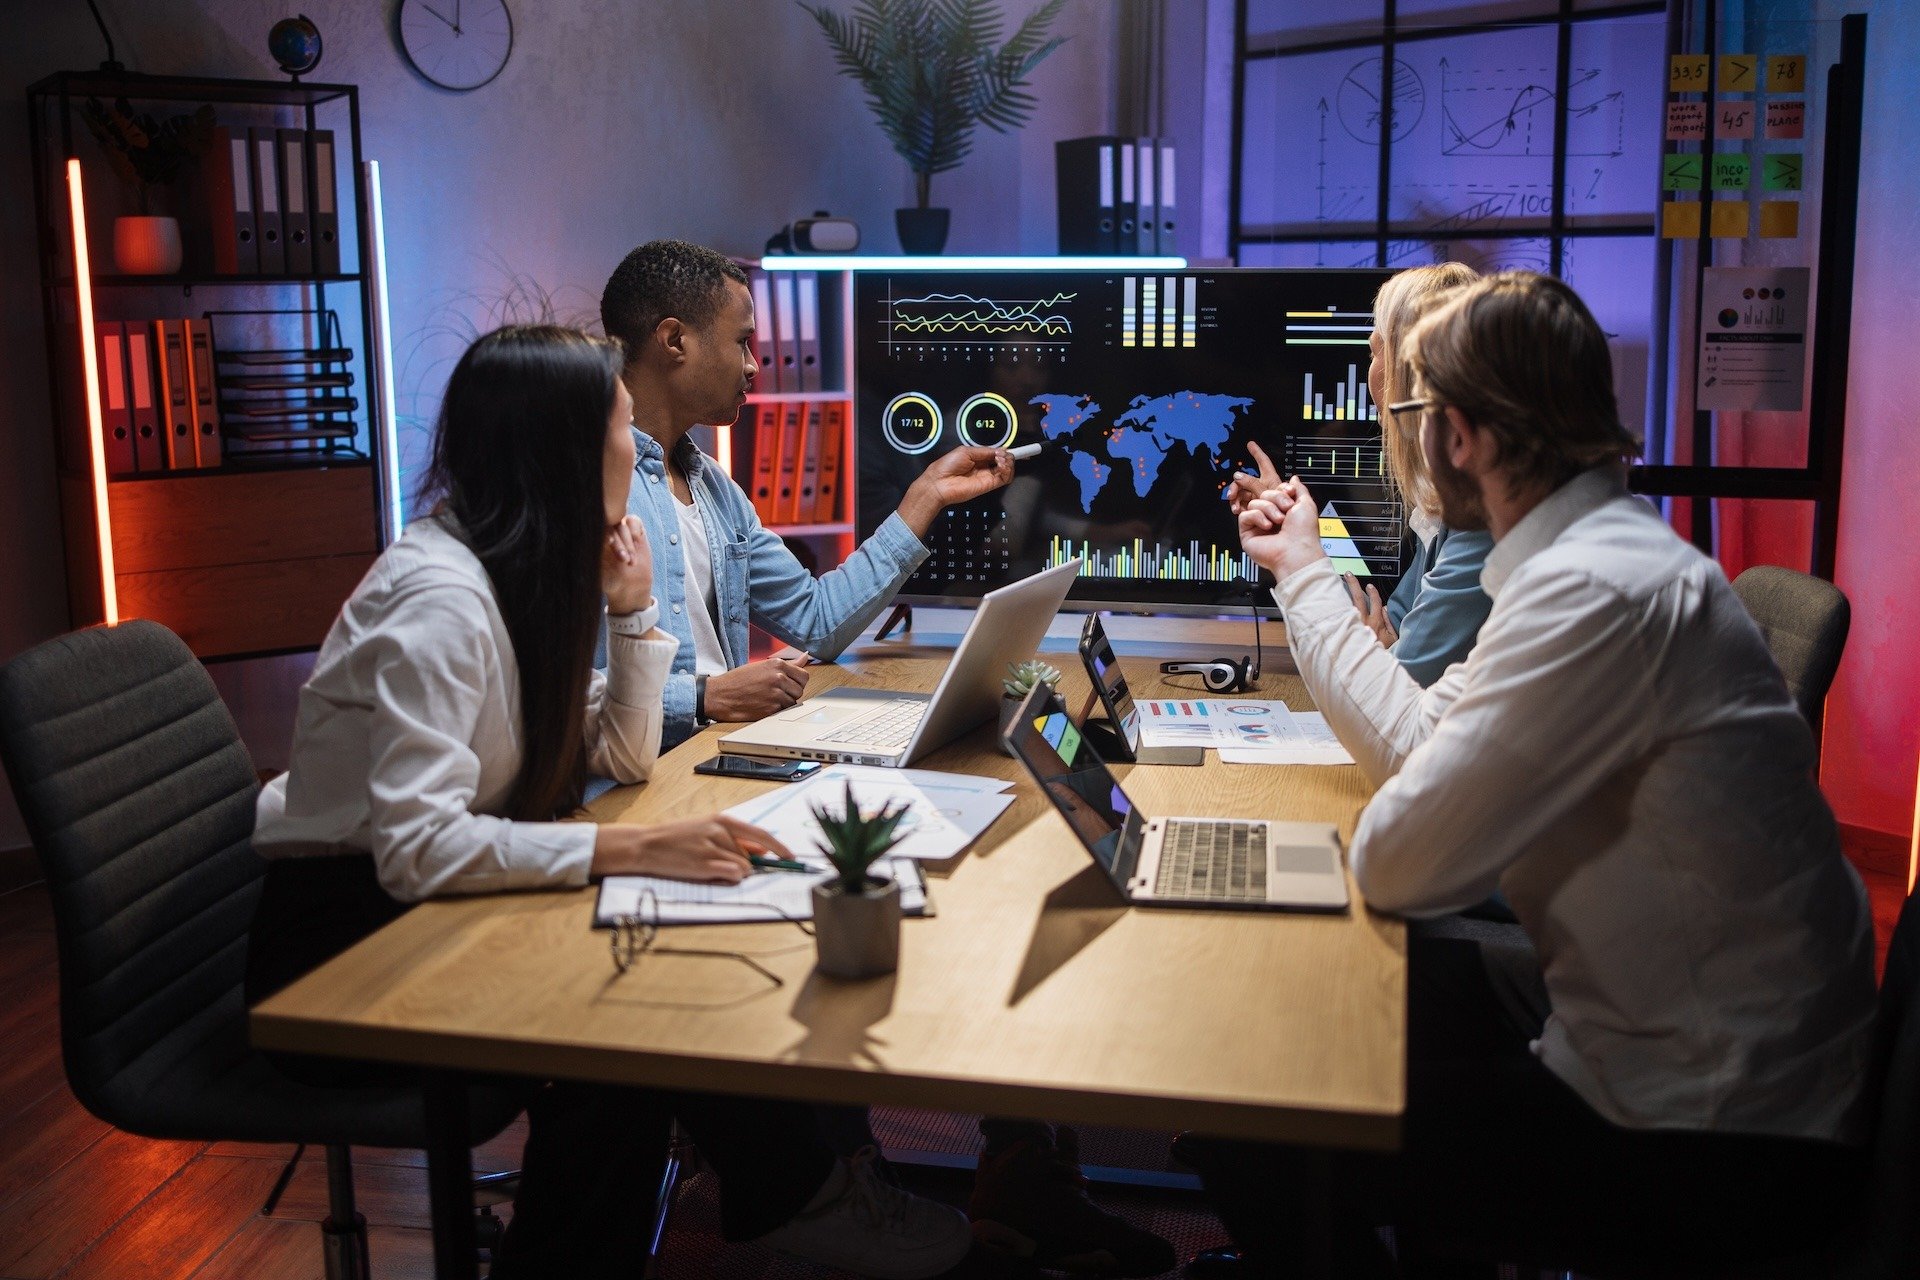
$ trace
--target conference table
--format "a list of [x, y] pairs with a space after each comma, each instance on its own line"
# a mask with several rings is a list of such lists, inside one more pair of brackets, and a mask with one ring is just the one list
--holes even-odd
[[[925, 865], [934, 915], [904, 921], [897, 973], [855, 982], [815, 974], [812, 941], [789, 922], [669, 928], [626, 974], [615, 970], [607, 931], [592, 929], [593, 889], [429, 901], [255, 1008], [253, 1039], [263, 1048], [405, 1063], [424, 1068], [434, 1143], [429, 1153], [437, 1277], [471, 1277], [476, 1272], [464, 1092], [469, 1077], [493, 1073], [1223, 1134], [1355, 1149], [1394, 1148], [1404, 1105], [1405, 939], [1402, 923], [1359, 906], [1331, 915], [1128, 907], [1014, 760], [1001, 753], [991, 723], [915, 763], [920, 767], [1015, 779], [1013, 805], [960, 857]], [[1130, 798], [1152, 815], [1261, 816], [1334, 822], [1347, 840], [1368, 790], [1354, 766], [1232, 766], [1209, 753], [1204, 767], [1120, 766]], [[778, 784], [693, 774], [725, 729], [714, 726], [662, 756], [650, 782], [607, 792], [587, 810], [596, 821], [651, 823], [716, 811]], [[950, 652], [909, 639], [867, 644], [812, 670], [809, 695], [840, 684], [931, 691]], [[1203, 696], [1194, 676], [1160, 676], [1156, 663], [1122, 653], [1137, 698]], [[1311, 708], [1297, 675], [1268, 672], [1253, 695]], [[1075, 661], [1060, 685], [1070, 707], [1086, 699], [1088, 684]]]

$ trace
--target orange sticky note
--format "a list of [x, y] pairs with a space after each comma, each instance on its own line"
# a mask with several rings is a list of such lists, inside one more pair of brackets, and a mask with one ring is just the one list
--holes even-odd
[[1795, 201], [1764, 201], [1760, 203], [1759, 234], [1760, 238], [1797, 238], [1799, 234], [1799, 220], [1800, 204]]
[[1662, 207], [1661, 234], [1664, 239], [1698, 239], [1701, 225], [1700, 204], [1695, 201], [1668, 201]]
[[1706, 92], [1708, 85], [1709, 60], [1706, 54], [1676, 54], [1670, 58], [1669, 92]]
[[1750, 221], [1749, 206], [1745, 200], [1735, 201], [1715, 201], [1711, 203], [1710, 234], [1713, 238], [1746, 238], [1749, 233]]
[[1771, 93], [1798, 93], [1804, 91], [1806, 59], [1804, 55], [1778, 55], [1767, 58], [1767, 90]]
[[1756, 89], [1759, 59], [1750, 54], [1730, 54], [1719, 56], [1717, 87], [1720, 92], [1750, 92]]

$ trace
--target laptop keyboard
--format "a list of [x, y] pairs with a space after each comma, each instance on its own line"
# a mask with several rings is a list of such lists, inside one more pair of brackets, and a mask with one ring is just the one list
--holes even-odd
[[927, 704], [919, 700], [903, 700], [887, 704], [874, 715], [854, 720], [832, 731], [822, 734], [819, 740], [824, 743], [845, 744], [878, 749], [905, 749], [926, 712]]
[[1166, 821], [1154, 894], [1160, 898], [1225, 901], [1265, 901], [1267, 894], [1267, 863], [1268, 825], [1263, 821]]

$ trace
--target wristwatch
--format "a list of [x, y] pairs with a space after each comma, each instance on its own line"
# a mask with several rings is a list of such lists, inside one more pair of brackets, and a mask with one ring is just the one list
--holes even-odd
[[708, 674], [696, 674], [695, 680], [694, 718], [701, 723], [707, 721], [705, 697], [708, 679]]
[[651, 599], [644, 608], [625, 614], [608, 614], [608, 631], [612, 634], [634, 637], [644, 636], [658, 624], [660, 611], [657, 599]]

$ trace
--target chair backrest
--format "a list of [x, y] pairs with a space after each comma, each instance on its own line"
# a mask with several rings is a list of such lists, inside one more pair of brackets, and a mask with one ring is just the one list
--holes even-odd
[[1824, 701], [1842, 656], [1850, 624], [1850, 602], [1836, 586], [1822, 579], [1776, 566], [1752, 566], [1741, 573], [1732, 583], [1733, 590], [1756, 621], [1799, 709], [1818, 735]]
[[61, 636], [20, 655], [0, 670], [0, 754], [50, 887], [58, 940], [64, 1061], [71, 1088], [92, 1113], [131, 1132], [154, 1132], [153, 1087], [181, 1062], [213, 1052], [243, 1053], [246, 940], [265, 867], [250, 846], [258, 784], [249, 756], [205, 669], [177, 637], [157, 623], [135, 621]]

